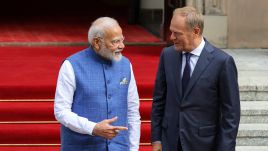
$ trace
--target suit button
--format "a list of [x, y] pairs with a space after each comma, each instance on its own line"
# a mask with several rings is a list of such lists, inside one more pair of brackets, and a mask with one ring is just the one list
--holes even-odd
[[109, 93], [108, 98], [109, 99], [111, 99], [111, 95]]

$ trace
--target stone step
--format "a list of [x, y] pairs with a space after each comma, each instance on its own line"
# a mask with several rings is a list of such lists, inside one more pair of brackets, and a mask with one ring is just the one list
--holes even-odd
[[268, 101], [241, 101], [241, 116], [240, 123], [267, 123], [268, 125]]
[[[254, 84], [250, 84], [250, 82], [249, 82], [246, 84], [242, 84], [242, 82], [239, 84], [240, 98], [241, 101], [267, 101], [268, 97], [268, 86], [265, 81], [266, 80], [268, 80], [268, 79], [265, 75], [265, 77], [256, 77], [251, 80], [255, 79], [254, 80]], [[253, 72], [248, 72], [244, 74], [246, 74], [250, 76], [252, 73]], [[254, 74], [252, 75], [253, 77], [254, 75]], [[268, 72], [267, 75], [268, 77]], [[243, 83], [245, 83], [244, 81]]]
[[236, 151], [268, 151], [268, 146], [236, 146]]
[[242, 90], [240, 90], [240, 100], [243, 101], [266, 101], [268, 98], [268, 92], [266, 89], [265, 91], [261, 90], [257, 90], [258, 88], [255, 89], [255, 90], [251, 89], [253, 90], [249, 89], [244, 91]]
[[268, 49], [226, 49], [223, 51], [225, 51], [231, 55], [234, 59], [236, 63], [238, 72], [238, 80], [241, 100], [252, 101], [266, 101], [268, 98], [268, 65], [267, 67], [268, 61]]
[[237, 146], [268, 146], [268, 124], [240, 124], [237, 138]]

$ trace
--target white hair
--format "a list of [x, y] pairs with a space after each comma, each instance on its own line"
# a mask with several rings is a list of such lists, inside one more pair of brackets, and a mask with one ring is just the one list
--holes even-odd
[[99, 18], [94, 21], [89, 29], [88, 34], [88, 40], [91, 45], [92, 43], [93, 38], [99, 37], [102, 38], [104, 37], [105, 31], [107, 29], [113, 27], [117, 25], [119, 25], [119, 23], [114, 19], [110, 17], [101, 17]]

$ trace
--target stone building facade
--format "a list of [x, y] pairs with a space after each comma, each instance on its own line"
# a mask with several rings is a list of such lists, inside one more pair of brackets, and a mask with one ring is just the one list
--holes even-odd
[[266, 6], [268, 6], [268, 0], [205, 0], [186, 0], [186, 5], [193, 6], [203, 13], [205, 18], [205, 24], [204, 35], [213, 43], [218, 46], [222, 48], [268, 48], [268, 14]]

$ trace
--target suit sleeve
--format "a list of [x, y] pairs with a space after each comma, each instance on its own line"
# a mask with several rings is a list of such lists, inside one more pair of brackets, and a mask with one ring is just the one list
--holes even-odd
[[152, 142], [161, 141], [161, 134], [162, 128], [161, 128], [163, 116], [164, 116], [164, 112], [166, 96], [166, 79], [164, 65], [164, 50], [161, 55], [155, 82], [155, 85], [153, 95], [152, 109], [151, 120], [151, 140]]
[[235, 63], [232, 57], [228, 57], [225, 61], [222, 69], [220, 75], [219, 89], [220, 105], [221, 114], [220, 115], [220, 125], [217, 142], [217, 151], [235, 151], [236, 141], [238, 130], [240, 118], [240, 105], [239, 88], [238, 84], [237, 71]]

